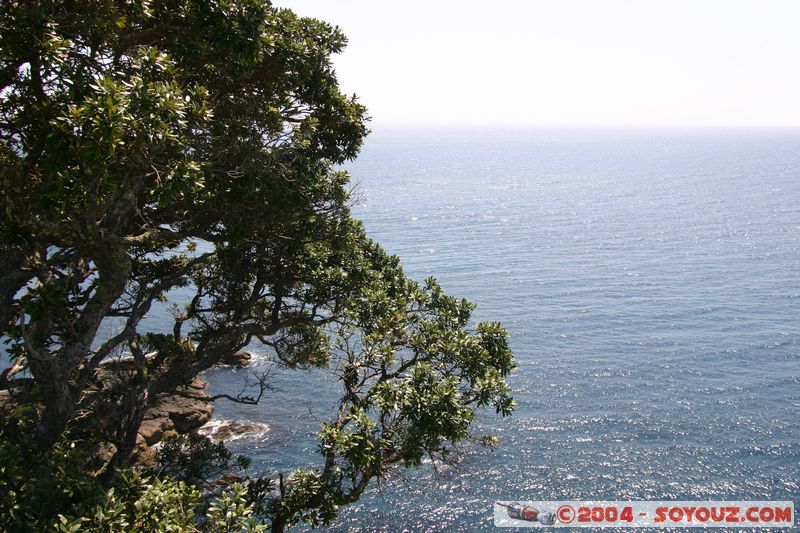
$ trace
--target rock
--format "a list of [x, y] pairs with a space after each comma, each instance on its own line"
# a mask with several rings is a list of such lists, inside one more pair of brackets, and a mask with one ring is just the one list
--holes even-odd
[[137, 437], [136, 449], [134, 453], [137, 461], [141, 464], [153, 464], [155, 460], [155, 451], [152, 447], [168, 437], [191, 432], [196, 430], [208, 422], [212, 416], [214, 408], [205, 389], [207, 383], [196, 378], [188, 385], [180, 389], [175, 393], [157, 395], [145, 411]]
[[223, 357], [220, 362], [221, 364], [233, 366], [246, 366], [252, 358], [252, 354], [248, 352], [241, 351], [231, 354], [229, 354]]
[[170, 418], [174, 425], [175, 430], [179, 433], [188, 433], [204, 425], [210, 419], [213, 412], [213, 406], [209, 403], [201, 403], [196, 401], [187, 405], [187, 409], [178, 411], [174, 411], [170, 413]]
[[[152, 447], [166, 438], [196, 431], [209, 421], [214, 411], [213, 405], [206, 390], [207, 383], [200, 379], [194, 379], [173, 393], [164, 393], [152, 398], [144, 413], [137, 436], [133, 457], [139, 464], [153, 464], [155, 460], [155, 451]], [[98, 368], [94, 380], [94, 386], [101, 390], [123, 383], [120, 376], [131, 375], [135, 372], [132, 358], [122, 358], [102, 363]], [[117, 449], [109, 443], [103, 443], [90, 454], [92, 458], [89, 465], [93, 469], [100, 468], [111, 459]], [[16, 405], [8, 390], [0, 391], [0, 410], [13, 409]], [[240, 367], [251, 359], [251, 354], [244, 352], [238, 352], [232, 356]], [[108, 409], [113, 409], [113, 405], [108, 405]]]
[[142, 448], [137, 448], [134, 454], [134, 458], [136, 463], [141, 466], [150, 467], [156, 466], [157, 462], [157, 458], [156, 457], [157, 453], [155, 448], [151, 447], [146, 447]]
[[244, 476], [232, 473], [225, 473], [214, 483], [217, 485], [226, 487], [231, 485], [235, 483], [245, 483], [248, 479]]
[[174, 430], [178, 433], [188, 433], [201, 427], [210, 419], [214, 409], [205, 390], [205, 383], [202, 381], [202, 388], [195, 388], [191, 386], [172, 394], [159, 394], [145, 412], [143, 421], [154, 420], [163, 420], [166, 425], [162, 431]]
[[4, 405], [10, 402], [11, 398], [9, 390], [3, 390], [1, 391], [0, 392], [0, 405]]
[[169, 418], [156, 418], [152, 419], [146, 419], [142, 421], [139, 430], [139, 434], [142, 438], [147, 446], [151, 446], [162, 440], [165, 432], [168, 431], [173, 430], [174, 426]]
[[190, 388], [197, 389], [195, 390], [205, 391], [207, 384], [206, 382], [201, 379], [197, 378], [194, 378], [187, 386]]

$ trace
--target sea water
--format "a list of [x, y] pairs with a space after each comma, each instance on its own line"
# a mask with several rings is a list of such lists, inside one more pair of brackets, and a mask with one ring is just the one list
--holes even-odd
[[349, 167], [361, 187], [365, 202], [356, 212], [374, 238], [401, 257], [411, 277], [437, 276], [448, 292], [478, 302], [477, 319], [499, 320], [508, 328], [519, 368], [509, 379], [518, 405], [513, 418], [486, 418], [482, 424], [502, 437], [497, 451], [468, 450], [454, 468], [424, 469], [404, 481], [388, 481], [342, 513], [334, 529], [468, 531], [492, 528], [492, 500], [622, 499], [800, 500], [800, 131], [760, 131], [445, 129], [375, 130], [359, 160]]
[[[484, 128], [375, 128], [357, 161], [347, 165], [361, 194], [354, 215], [363, 220], [370, 236], [401, 258], [408, 275], [419, 280], [435, 275], [449, 293], [477, 302], [476, 320], [500, 320], [508, 330], [518, 367], [509, 380], [518, 405], [512, 418], [482, 415], [478, 429], [500, 435], [500, 445], [495, 451], [465, 446], [451, 467], [425, 467], [373, 485], [356, 504], [342, 508], [333, 531], [471, 531], [491, 528], [493, 500], [626, 499], [800, 500], [800, 132], [787, 130], [643, 130]], [[278, 378], [279, 390], [258, 407], [218, 406], [218, 418], [250, 418], [270, 425], [268, 433], [231, 443], [235, 450], [254, 456], [254, 468], [265, 473], [320, 463], [314, 433], [335, 404], [337, 385], [317, 373], [286, 373]], [[212, 389], [235, 386], [243, 371], [217, 370], [208, 375]]]
[[[498, 434], [501, 445], [494, 451], [464, 445], [450, 466], [429, 465], [372, 485], [357, 503], [343, 508], [331, 531], [470, 531], [491, 529], [493, 500], [701, 500], [800, 500], [800, 130], [649, 130], [375, 127], [357, 161], [347, 164], [360, 193], [354, 214], [364, 221], [368, 234], [401, 258], [408, 275], [418, 280], [435, 275], [449, 293], [477, 302], [476, 320], [500, 320], [508, 330], [518, 366], [509, 381], [518, 405], [512, 418], [483, 413], [476, 430]], [[315, 433], [336, 405], [339, 384], [322, 372], [283, 372], [276, 377], [275, 389], [256, 407], [217, 402], [214, 425], [228, 420], [254, 422], [259, 430], [228, 442], [233, 451], [253, 457], [253, 473], [272, 474], [321, 464]], [[248, 377], [245, 369], [218, 368], [205, 374], [212, 392], [237, 392]], [[169, 322], [167, 308], [154, 308], [144, 325], [158, 328]], [[253, 346], [255, 371], [267, 364], [268, 353]]]
[[[466, 446], [450, 467], [425, 467], [373, 485], [356, 504], [343, 508], [331, 530], [471, 531], [491, 528], [493, 500], [623, 499], [799, 500], [800, 489], [800, 132], [756, 130], [566, 130], [409, 128], [375, 128], [358, 160], [348, 165], [361, 196], [354, 215], [363, 220], [370, 235], [403, 260], [407, 274], [416, 280], [435, 275], [449, 293], [477, 302], [476, 320], [500, 320], [507, 329], [519, 368], [509, 378], [518, 407], [511, 418], [483, 415], [478, 428], [501, 436], [496, 451]], [[316, 373], [286, 373], [278, 378], [279, 390], [258, 407], [218, 406], [218, 418], [250, 418], [270, 425], [262, 437], [231, 443], [235, 450], [254, 456], [254, 468], [265, 473], [319, 463], [314, 433], [335, 404], [337, 385]], [[212, 388], [232, 387], [243, 378], [242, 371], [218, 370], [208, 375]]]
[[[477, 302], [476, 320], [500, 320], [509, 331], [518, 366], [509, 379], [518, 407], [506, 420], [485, 412], [476, 430], [500, 435], [500, 446], [494, 451], [463, 445], [450, 466], [431, 465], [373, 484], [357, 503], [343, 508], [331, 531], [470, 531], [491, 529], [493, 500], [670, 500], [800, 500], [800, 132], [788, 130], [650, 130], [376, 127], [358, 160], [347, 165], [359, 189], [355, 215], [364, 221], [369, 235], [400, 256], [408, 275], [419, 280], [435, 275], [449, 293]], [[232, 450], [253, 457], [252, 473], [269, 475], [321, 463], [315, 433], [335, 407], [339, 384], [323, 372], [283, 372], [276, 377], [275, 389], [257, 407], [218, 403], [212, 430], [226, 421], [253, 422], [258, 430], [229, 441]], [[248, 377], [245, 369], [218, 368], [205, 374], [212, 392], [237, 392]], [[157, 329], [170, 322], [167, 307], [155, 307], [143, 325]], [[269, 354], [254, 346], [253, 370], [266, 366]]]

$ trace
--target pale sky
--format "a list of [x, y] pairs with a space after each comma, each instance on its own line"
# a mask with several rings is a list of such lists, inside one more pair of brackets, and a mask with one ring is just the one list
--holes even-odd
[[466, 0], [275, 0], [275, 5], [291, 8], [300, 15], [317, 17], [340, 27], [349, 38], [349, 46], [334, 62], [343, 90], [357, 94], [369, 109], [374, 124], [401, 123], [452, 124], [607, 125], [800, 126], [800, 0], [497, 0], [493, 2]]

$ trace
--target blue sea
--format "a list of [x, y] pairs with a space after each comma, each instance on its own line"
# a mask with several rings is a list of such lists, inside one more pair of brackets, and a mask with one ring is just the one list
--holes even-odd
[[[477, 429], [501, 436], [497, 450], [463, 446], [453, 466], [426, 466], [371, 486], [358, 503], [344, 508], [329, 531], [471, 531], [492, 529], [492, 503], [497, 500], [791, 500], [800, 505], [800, 130], [651, 130], [375, 127], [357, 161], [347, 165], [359, 192], [354, 214], [364, 221], [369, 234], [402, 259], [407, 273], [418, 281], [435, 275], [449, 293], [477, 302], [476, 320], [500, 320], [508, 330], [519, 368], [509, 377], [518, 408], [510, 419], [484, 413]], [[253, 473], [272, 474], [320, 464], [315, 433], [334, 407], [338, 384], [321, 372], [283, 372], [276, 379], [277, 390], [256, 407], [217, 403], [216, 421], [244, 420], [262, 422], [269, 429], [228, 442], [232, 450], [253, 457]], [[247, 376], [245, 371], [221, 367], [205, 374], [212, 392], [237, 392]], [[145, 324], [157, 329], [169, 322], [166, 308], [154, 309]], [[268, 353], [253, 347], [255, 370], [267, 363]]]
[[[421, 468], [373, 485], [359, 502], [343, 509], [330, 531], [472, 531], [492, 528], [493, 500], [642, 499], [800, 500], [800, 132], [788, 130], [651, 130], [375, 127], [358, 160], [348, 165], [361, 196], [354, 215], [363, 220], [369, 234], [402, 260], [412, 279], [436, 276], [449, 293], [477, 302], [477, 320], [500, 320], [507, 328], [519, 368], [509, 377], [518, 408], [506, 420], [487, 412], [480, 420], [480, 429], [498, 434], [502, 443], [495, 451], [465, 446], [454, 466]], [[284, 373], [278, 379], [279, 390], [258, 407], [218, 405], [217, 418], [258, 420], [270, 426], [262, 437], [231, 441], [233, 449], [254, 456], [254, 469], [265, 473], [319, 463], [314, 433], [334, 405], [336, 386], [318, 373]], [[207, 375], [213, 390], [234, 386], [243, 378], [242, 371], [216, 370]]]

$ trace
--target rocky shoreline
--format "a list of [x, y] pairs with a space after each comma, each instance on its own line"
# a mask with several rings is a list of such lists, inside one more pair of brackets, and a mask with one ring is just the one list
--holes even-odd
[[212, 417], [214, 410], [213, 403], [209, 399], [209, 395], [206, 390], [207, 382], [196, 378], [187, 386], [175, 393], [158, 395], [147, 408], [137, 436], [136, 447], [134, 454], [137, 462], [148, 463], [154, 459], [154, 446], [166, 438], [195, 431], [207, 423]]
[[[220, 421], [214, 427], [199, 431], [213, 418], [214, 406], [207, 391], [207, 382], [201, 379], [194, 379], [188, 385], [181, 387], [176, 392], [159, 394], [148, 403], [137, 436], [133, 457], [134, 461], [141, 464], [152, 464], [155, 459], [155, 447], [168, 437], [197, 432], [218, 442], [240, 437], [244, 434], [266, 432], [265, 425], [246, 421]], [[99, 367], [98, 378], [100, 383], [106, 380], [111, 381], [120, 369], [130, 365], [127, 359], [108, 361]], [[243, 367], [247, 365], [253, 356], [247, 352], [238, 352], [226, 357], [220, 362], [221, 366]], [[116, 449], [112, 444], [99, 447], [95, 454], [98, 465], [103, 464], [112, 456]], [[0, 408], [11, 406], [15, 403], [8, 391], [0, 391]]]
[[[210, 421], [215, 410], [207, 390], [207, 382], [201, 379], [194, 379], [191, 383], [175, 392], [158, 395], [145, 410], [144, 417], [138, 432], [134, 457], [137, 462], [146, 464], [153, 462], [155, 455], [154, 446], [169, 437], [196, 432]], [[219, 365], [241, 367], [246, 366], [253, 356], [247, 352], [238, 352], [225, 357]], [[236, 423], [234, 427], [228, 428], [223, 434], [229, 438], [251, 430], [247, 424]]]

